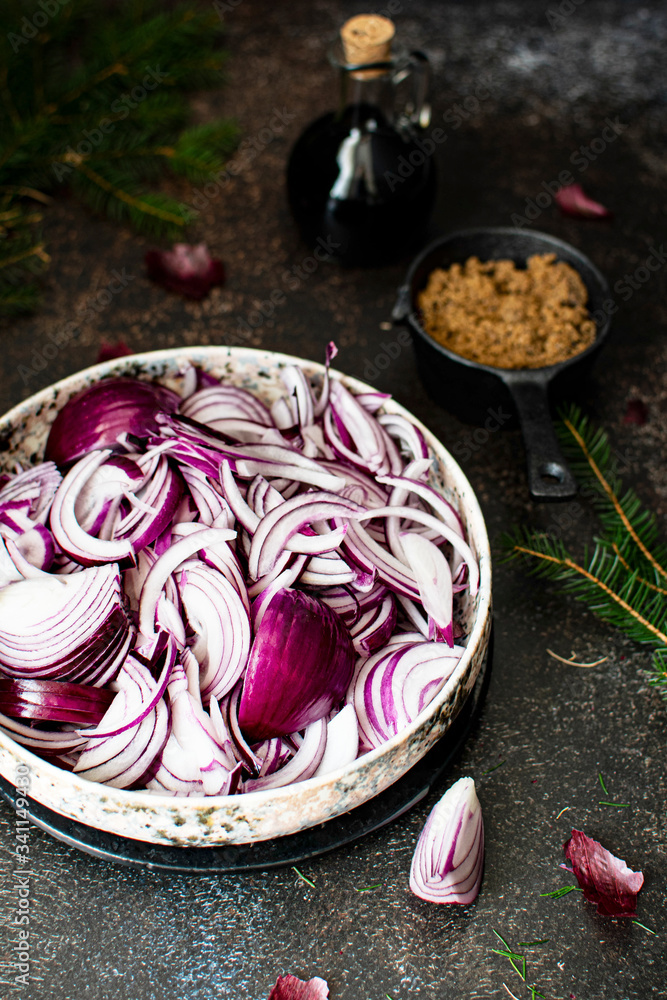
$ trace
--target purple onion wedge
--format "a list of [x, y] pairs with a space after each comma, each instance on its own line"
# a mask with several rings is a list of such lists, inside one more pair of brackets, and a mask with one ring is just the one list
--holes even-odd
[[118, 448], [118, 435], [128, 432], [142, 438], [158, 430], [156, 415], [160, 412], [174, 413], [180, 402], [180, 396], [165, 387], [131, 378], [119, 377], [95, 383], [68, 401], [59, 412], [51, 428], [45, 450], [45, 459], [53, 461], [59, 466], [67, 465], [95, 449]]
[[484, 835], [482, 814], [473, 779], [465, 776], [453, 784], [432, 810], [420, 835], [412, 861], [410, 877], [410, 888], [414, 894], [429, 902], [451, 904], [469, 904], [477, 897], [481, 883], [484, 859]]
[[337, 615], [320, 600], [297, 590], [283, 589], [276, 593], [264, 611], [250, 653], [239, 710], [239, 724], [246, 738], [252, 742], [299, 731], [328, 714], [343, 698], [352, 677], [355, 655], [349, 633]]

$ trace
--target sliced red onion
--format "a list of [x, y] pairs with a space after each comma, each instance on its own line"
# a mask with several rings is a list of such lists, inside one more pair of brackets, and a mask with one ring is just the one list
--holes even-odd
[[[472, 551], [467, 543], [457, 532], [433, 516], [414, 508], [399, 506], [389, 506], [385, 508], [378, 508], [357, 516], [357, 520], [364, 520], [374, 517], [402, 517], [431, 528], [454, 547], [464, 559], [468, 568], [471, 596], [476, 595], [479, 585], [479, 567]], [[405, 596], [413, 596], [409, 594]]]
[[89, 534], [97, 536], [105, 523], [113, 501], [118, 501], [117, 510], [126, 492], [141, 487], [145, 478], [144, 473], [138, 464], [126, 455], [110, 454], [88, 477], [81, 487], [75, 500], [74, 513], [79, 527]]
[[355, 675], [350, 695], [353, 699], [365, 745], [377, 748], [415, 720], [424, 708], [442, 688], [454, 670], [463, 651], [462, 647], [455, 646], [451, 648], [444, 644], [425, 641], [421, 636], [411, 640], [408, 633], [404, 642], [390, 643], [382, 650], [363, 661]]
[[[234, 516], [229, 505], [222, 496], [218, 487], [197, 470], [185, 468], [183, 472], [183, 476], [197, 509], [201, 523], [211, 526], [214, 521], [218, 522], [217, 526], [233, 528]], [[220, 518], [223, 512], [226, 516], [226, 524], [220, 523]]]
[[181, 501], [184, 487], [182, 478], [171, 466], [167, 458], [160, 455], [155, 470], [145, 485], [136, 492], [127, 492], [126, 496], [133, 510], [115, 525], [114, 537], [130, 542], [135, 554], [150, 544], [164, 531], [172, 521]]
[[377, 421], [338, 381], [332, 383], [330, 393], [331, 399], [330, 406], [324, 413], [324, 430], [327, 440], [337, 454], [343, 459], [367, 472], [383, 474], [391, 473], [398, 474], [402, 470], [403, 464], [395, 444]]
[[46, 461], [39, 465], [32, 467], [13, 475], [0, 491], [0, 506], [4, 507], [10, 503], [25, 500], [29, 502], [29, 513], [32, 519], [41, 523], [46, 523], [51, 503], [61, 481], [62, 477], [54, 462]]
[[315, 418], [320, 418], [324, 412], [329, 403], [331, 382], [330, 373], [330, 364], [334, 360], [338, 353], [338, 349], [334, 342], [330, 341], [327, 346], [325, 356], [325, 371], [319, 398], [314, 404], [314, 414]]
[[219, 699], [230, 691], [243, 674], [250, 650], [251, 638], [248, 612], [237, 591], [223, 575], [204, 565], [185, 568], [179, 589], [188, 624], [196, 635], [191, 647], [200, 667], [199, 681], [202, 700], [206, 703], [210, 698]]
[[[390, 505], [400, 505], [404, 503], [408, 493], [412, 492], [428, 503], [443, 522], [463, 538], [465, 538], [465, 532], [460, 516], [454, 507], [437, 491], [430, 485], [409, 476], [379, 476], [379, 481], [395, 488], [389, 501]], [[421, 463], [416, 462], [411, 464], [414, 469], [419, 469]]]
[[85, 737], [80, 735], [75, 731], [63, 731], [41, 730], [35, 726], [28, 726], [0, 713], [0, 731], [22, 745], [27, 747], [40, 756], [50, 757], [79, 750], [86, 742]]
[[[21, 555], [21, 566], [16, 566], [25, 575], [33, 575], [25, 571], [24, 562], [41, 571], [48, 571], [52, 566], [55, 556], [55, 545], [53, 537], [47, 528], [40, 523], [35, 523], [28, 520], [30, 527], [23, 531], [10, 528], [6, 526], [0, 526], [0, 536], [6, 540], [3, 547], [16, 562], [16, 551]], [[9, 545], [11, 539], [14, 545]]]
[[432, 810], [420, 835], [412, 861], [410, 877], [410, 887], [413, 893], [429, 902], [451, 904], [469, 904], [477, 897], [481, 884], [484, 860], [484, 834], [482, 814], [473, 779], [465, 776], [453, 784]]
[[453, 647], [453, 596], [452, 577], [449, 563], [440, 549], [426, 538], [415, 532], [406, 531], [400, 533], [400, 540], [407, 559], [416, 578], [420, 593], [421, 602], [429, 618], [429, 638], [441, 638]]
[[244, 791], [248, 792], [259, 791], [279, 787], [306, 780], [315, 774], [323, 758], [327, 742], [327, 719], [321, 718], [305, 727], [305, 733], [303, 741], [297, 752], [284, 767], [262, 777], [247, 780], [244, 785]]
[[371, 610], [382, 604], [388, 593], [387, 587], [382, 583], [375, 581], [372, 587], [362, 590], [353, 587], [337, 586], [323, 591], [317, 595], [323, 602], [327, 604], [341, 616], [348, 628], [352, 628], [366, 611]]
[[266, 406], [254, 394], [238, 387], [217, 384], [200, 389], [181, 404], [179, 411], [182, 415], [196, 420], [201, 423], [216, 427], [216, 422], [231, 419], [242, 419], [267, 427], [273, 426], [270, 414]]
[[306, 567], [298, 578], [300, 584], [311, 587], [324, 588], [354, 583], [358, 575], [357, 571], [334, 552], [310, 557], [307, 562]]
[[0, 590], [0, 665], [5, 674], [13, 677], [54, 678], [102, 686], [108, 678], [109, 669], [119, 665], [117, 661], [123, 650], [127, 651], [131, 638], [130, 624], [122, 607], [119, 572], [116, 566], [90, 568], [68, 576], [52, 576], [42, 574], [37, 578], [18, 581]]
[[[120, 722], [75, 736], [40, 732], [27, 736], [15, 719], [3, 727], [64, 767], [80, 765], [86, 773], [123, 786], [177, 794], [233, 794], [242, 789], [242, 771], [251, 776], [246, 788], [270, 787], [342, 766], [414, 719], [450, 676], [462, 651], [401, 631], [409, 621], [432, 638], [456, 636], [451, 617], [452, 594], [476, 583], [477, 568], [456, 512], [424, 478], [430, 464], [422, 434], [405, 419], [378, 413], [386, 397], [375, 392], [354, 396], [329, 374], [330, 349], [319, 399], [301, 368], [283, 371], [288, 393], [269, 410], [248, 391], [219, 385], [209, 376], [190, 370], [179, 415], [171, 398], [148, 404], [138, 425], [127, 424], [75, 465], [63, 482], [52, 464], [42, 479], [0, 479], [0, 589], [0, 666], [6, 651], [18, 661], [5, 670], [9, 675], [100, 687], [113, 679]], [[49, 661], [39, 629], [28, 630], [26, 639], [3, 633], [3, 593], [22, 586], [91, 578], [97, 572], [93, 597], [69, 588], [67, 597], [80, 596], [80, 615], [49, 616]], [[116, 562], [123, 564], [123, 592], [142, 630], [135, 636], [122, 605]], [[129, 684], [140, 707], [133, 717], [120, 712], [122, 685]], [[41, 571], [48, 563], [47, 515], [57, 533], [53, 576]], [[171, 729], [170, 711], [189, 724]], [[249, 655], [251, 595], [255, 638]], [[356, 663], [349, 631], [364, 657]], [[106, 560], [115, 578], [98, 576]], [[290, 588], [308, 586], [325, 600]], [[265, 741], [254, 753], [245, 738]], [[335, 714], [347, 690], [348, 705]], [[443, 538], [454, 550], [437, 548]]]
[[398, 441], [405, 453], [413, 459], [428, 458], [429, 454], [428, 447], [422, 433], [415, 425], [399, 414], [380, 414], [377, 418], [380, 424], [392, 438]]
[[[89, 740], [105, 740], [119, 735], [135, 728], [154, 710], [164, 695], [176, 662], [178, 652], [177, 645], [167, 633], [161, 632], [151, 646], [140, 647], [134, 650], [134, 656], [125, 660], [116, 680], [118, 690], [123, 689], [130, 666], [127, 662], [131, 659], [141, 662], [138, 656], [142, 656], [149, 671], [151, 682], [147, 687], [141, 684], [141, 697], [134, 715], [126, 713], [116, 725], [116, 709], [112, 715], [115, 727], [110, 729], [105, 722], [93, 730], [84, 733]], [[159, 673], [157, 680], [153, 680], [155, 673]]]
[[13, 718], [71, 723], [79, 726], [98, 725], [114, 697], [111, 692], [84, 685], [36, 679], [5, 679], [0, 677], [0, 710]]
[[0, 535], [0, 589], [11, 583], [24, 579], [23, 575], [12, 558], [5, 541]]
[[148, 573], [142, 589], [139, 608], [139, 626], [141, 634], [148, 638], [154, 634], [155, 612], [160, 594], [168, 579], [181, 563], [197, 552], [207, 547], [211, 548], [225, 544], [236, 537], [236, 532], [223, 528], [204, 528], [200, 531], [196, 531], [170, 547], [156, 562]]
[[353, 705], [348, 703], [328, 722], [326, 747], [319, 765], [315, 773], [316, 777], [335, 771], [350, 764], [356, 759], [359, 745], [358, 724]]
[[258, 741], [302, 729], [330, 712], [333, 706], [341, 701], [350, 682], [354, 665], [354, 653], [349, 634], [336, 614], [315, 598], [296, 590], [281, 590], [274, 595], [257, 627], [248, 662], [239, 709], [239, 724], [248, 739]]
[[393, 633], [396, 623], [396, 605], [392, 596], [387, 594], [379, 605], [370, 608], [364, 612], [355, 624], [350, 627], [350, 634], [356, 652], [360, 655], [367, 655], [383, 647]]
[[110, 455], [109, 449], [90, 453], [75, 464], [65, 477], [56, 494], [51, 507], [50, 524], [54, 537], [62, 550], [85, 567], [106, 562], [111, 563], [133, 558], [133, 545], [127, 540], [101, 540], [84, 531], [76, 518], [76, 505], [79, 495], [91, 477]]
[[272, 738], [272, 739], [264, 741], [254, 747], [254, 751], [257, 756], [262, 762], [261, 768], [258, 777], [263, 777], [272, 773], [285, 765], [294, 754], [293, 748], [283, 738]]
[[156, 684], [149, 669], [133, 656], [128, 656], [114, 683], [118, 693], [96, 731], [81, 733], [89, 740], [74, 767], [74, 771], [87, 779], [122, 788], [130, 787], [142, 777], [162, 750], [167, 740], [169, 728], [169, 712], [163, 699], [164, 687], [158, 684], [159, 698], [155, 697]]
[[255, 599], [253, 605], [253, 622], [256, 627], [259, 623], [258, 610], [260, 600], [263, 605], [268, 605], [269, 595], [282, 588], [291, 588], [298, 580], [303, 582], [304, 566], [311, 562], [307, 554], [293, 554], [285, 553], [286, 559], [279, 559], [272, 571], [259, 579], [248, 587], [248, 596]]
[[313, 496], [309, 494], [299, 494], [268, 512], [260, 521], [253, 536], [248, 563], [248, 571], [251, 579], [257, 579], [270, 571], [290, 540], [292, 549], [310, 554], [320, 554], [339, 547], [345, 536], [347, 529], [346, 524], [323, 534], [308, 536], [303, 534], [303, 529], [314, 522], [364, 513], [362, 508], [352, 501], [321, 491]]
[[300, 429], [313, 423], [314, 417], [314, 403], [311, 388], [304, 372], [299, 366], [289, 365], [281, 370], [281, 377], [286, 387], [288, 393], [287, 402], [291, 409], [292, 419], [292, 424]]
[[243, 685], [241, 680], [233, 691], [223, 699], [220, 705], [221, 714], [225, 722], [226, 728], [233, 743], [237, 759], [242, 762], [247, 772], [253, 776], [258, 775], [262, 764], [261, 758], [256, 755], [244, 737], [239, 724], [238, 714]]
[[228, 795], [232, 782], [232, 770], [222, 747], [218, 744], [213, 725], [201, 705], [188, 689], [187, 677], [182, 666], [177, 664], [172, 674], [168, 689], [172, 715], [172, 728], [159, 760], [159, 765], [154, 778], [147, 783], [148, 789], [161, 792], [170, 791], [178, 795]]
[[67, 402], [58, 413], [52, 426], [46, 443], [45, 458], [62, 467], [97, 449], [118, 449], [118, 436], [122, 433], [129, 433], [141, 438], [157, 430], [157, 413], [175, 411], [181, 399], [172, 391], [155, 383], [143, 382], [133, 378], [114, 378], [95, 383]]
[[[363, 528], [361, 524], [351, 520], [348, 525], [348, 530], [342, 546], [344, 556], [360, 568], [371, 574], [376, 574], [383, 583], [397, 594], [402, 594], [414, 600], [419, 600], [419, 591], [413, 575], [409, 567], [375, 540], [370, 533]], [[375, 510], [367, 513], [368, 518], [375, 516]], [[378, 508], [386, 511], [388, 508]]]

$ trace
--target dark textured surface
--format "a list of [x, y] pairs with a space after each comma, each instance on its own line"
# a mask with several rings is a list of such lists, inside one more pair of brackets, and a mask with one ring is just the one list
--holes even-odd
[[[29, 836], [31, 981], [28, 988], [16, 987], [10, 949], [17, 941], [13, 813], [0, 804], [4, 942], [1, 996], [61, 1000], [203, 1000], [212, 997], [264, 1000], [279, 973], [327, 978], [333, 1000], [500, 998], [531, 996], [506, 959], [494, 954], [494, 927], [512, 943], [548, 938], [548, 943], [528, 950], [528, 978], [546, 997], [585, 1000], [641, 1000], [667, 996], [665, 704], [642, 677], [648, 654], [513, 567], [495, 567], [496, 654], [494, 676], [480, 723], [450, 775], [475, 777], [486, 824], [486, 870], [481, 894], [473, 906], [457, 909], [428, 905], [409, 894], [407, 873], [416, 838], [435, 795], [386, 830], [302, 867], [313, 889], [289, 869], [249, 875], [191, 877], [133, 871], [85, 857], [31, 828]], [[560, 3], [496, 2], [486, 3], [403, 3], [396, 19], [401, 35], [433, 56], [436, 121], [483, 83], [490, 93], [457, 129], [453, 111], [439, 155], [441, 182], [436, 231], [467, 225], [505, 224], [566, 168], [616, 214], [609, 224], [564, 219], [551, 204], [534, 224], [580, 247], [617, 286], [613, 333], [587, 390], [587, 409], [608, 431], [634, 485], [664, 520], [667, 509], [667, 362], [664, 264], [629, 296], [625, 281], [664, 240], [666, 157], [664, 52], [667, 18], [665, 4], [586, 1], [552, 26], [546, 14]], [[237, 153], [241, 173], [203, 211], [196, 231], [228, 265], [229, 282], [199, 306], [166, 295], [143, 278], [144, 242], [64, 201], [52, 207], [45, 226], [53, 258], [43, 310], [32, 319], [12, 324], [3, 336], [2, 379], [4, 409], [46, 384], [95, 361], [101, 340], [125, 339], [136, 351], [179, 344], [230, 342], [276, 287], [286, 293], [285, 301], [257, 328], [250, 342], [319, 360], [332, 337], [340, 344], [339, 368], [363, 378], [395, 335], [386, 325], [405, 266], [346, 272], [322, 265], [296, 287], [293, 271], [309, 254], [296, 238], [285, 206], [282, 177], [289, 146], [306, 123], [331, 104], [336, 89], [324, 59], [324, 41], [361, 4], [295, 1], [285, 5], [246, 0], [224, 15], [232, 54], [227, 88], [195, 100], [197, 115], [233, 112], [248, 137], [257, 136], [276, 108], [295, 117], [254, 157]], [[576, 545], [592, 529], [589, 513], [580, 507], [538, 508], [528, 500], [520, 439], [515, 430], [479, 435], [427, 399], [407, 348], [375, 380], [411, 409], [458, 455], [480, 497], [492, 539], [514, 522], [561, 523]], [[538, 895], [572, 880], [561, 868], [562, 844], [575, 825], [646, 874], [637, 915], [657, 936], [629, 922], [602, 918], [575, 892], [555, 901]], [[82, 322], [78, 338], [37, 371], [49, 331], [80, 315], [122, 267], [134, 277], [106, 308]], [[628, 127], [582, 171], [569, 158], [600, 136], [607, 116]], [[622, 423], [628, 400], [637, 396], [647, 404], [649, 420], [642, 427]], [[608, 658], [591, 669], [566, 666], [550, 657], [546, 649], [585, 661]], [[601, 807], [597, 772], [604, 774], [610, 798], [631, 808]]]

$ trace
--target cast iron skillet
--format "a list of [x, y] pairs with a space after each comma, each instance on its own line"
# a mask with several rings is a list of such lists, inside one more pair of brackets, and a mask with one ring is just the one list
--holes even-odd
[[[432, 243], [414, 260], [400, 289], [393, 313], [394, 322], [407, 325], [412, 334], [419, 373], [428, 391], [436, 401], [470, 422], [482, 424], [491, 417], [497, 426], [518, 415], [526, 449], [529, 486], [532, 498], [542, 501], [570, 499], [576, 494], [577, 484], [561, 453], [551, 419], [549, 400], [571, 395], [588, 372], [608, 333], [610, 323], [602, 304], [610, 297], [606, 280], [589, 259], [572, 246], [547, 234], [510, 228], [478, 228], [455, 232]], [[597, 320], [597, 334], [594, 343], [581, 353], [560, 363], [536, 369], [503, 369], [473, 362], [453, 353], [433, 340], [421, 326], [417, 297], [426, 284], [431, 270], [476, 256], [482, 261], [505, 258], [524, 265], [528, 256], [554, 252], [557, 259], [565, 261], [578, 271], [588, 291], [588, 310]]]

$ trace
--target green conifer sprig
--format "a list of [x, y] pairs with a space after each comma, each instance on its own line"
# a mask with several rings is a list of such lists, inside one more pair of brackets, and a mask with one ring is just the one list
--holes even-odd
[[655, 516], [644, 508], [633, 490], [624, 490], [615, 465], [607, 435], [601, 430], [596, 430], [574, 405], [564, 415], [560, 428], [562, 445], [582, 486], [582, 493], [591, 500], [601, 522], [602, 532], [584, 552], [581, 560], [576, 560], [560, 539], [547, 533], [520, 527], [504, 536], [503, 544], [507, 557], [525, 560], [531, 573], [555, 581], [563, 591], [582, 601], [601, 618], [622, 630], [635, 641], [652, 645], [654, 649], [651, 680], [667, 697], [667, 550], [661, 542]]
[[25, 0], [6, 0], [0, 7], [0, 311], [15, 313], [34, 308], [40, 296], [35, 278], [49, 263], [38, 229], [38, 208], [66, 184], [90, 209], [156, 238], [177, 239], [196, 215], [190, 207], [154, 187], [167, 171], [197, 183], [220, 171], [239, 140], [236, 125], [228, 119], [194, 126], [189, 123], [188, 91], [220, 86], [225, 54], [220, 47], [220, 22], [214, 10], [181, 4], [169, 10], [155, 0], [129, 0], [107, 7], [85, 0], [70, 0], [64, 7], [54, 1], [46, 26], [44, 10]]

